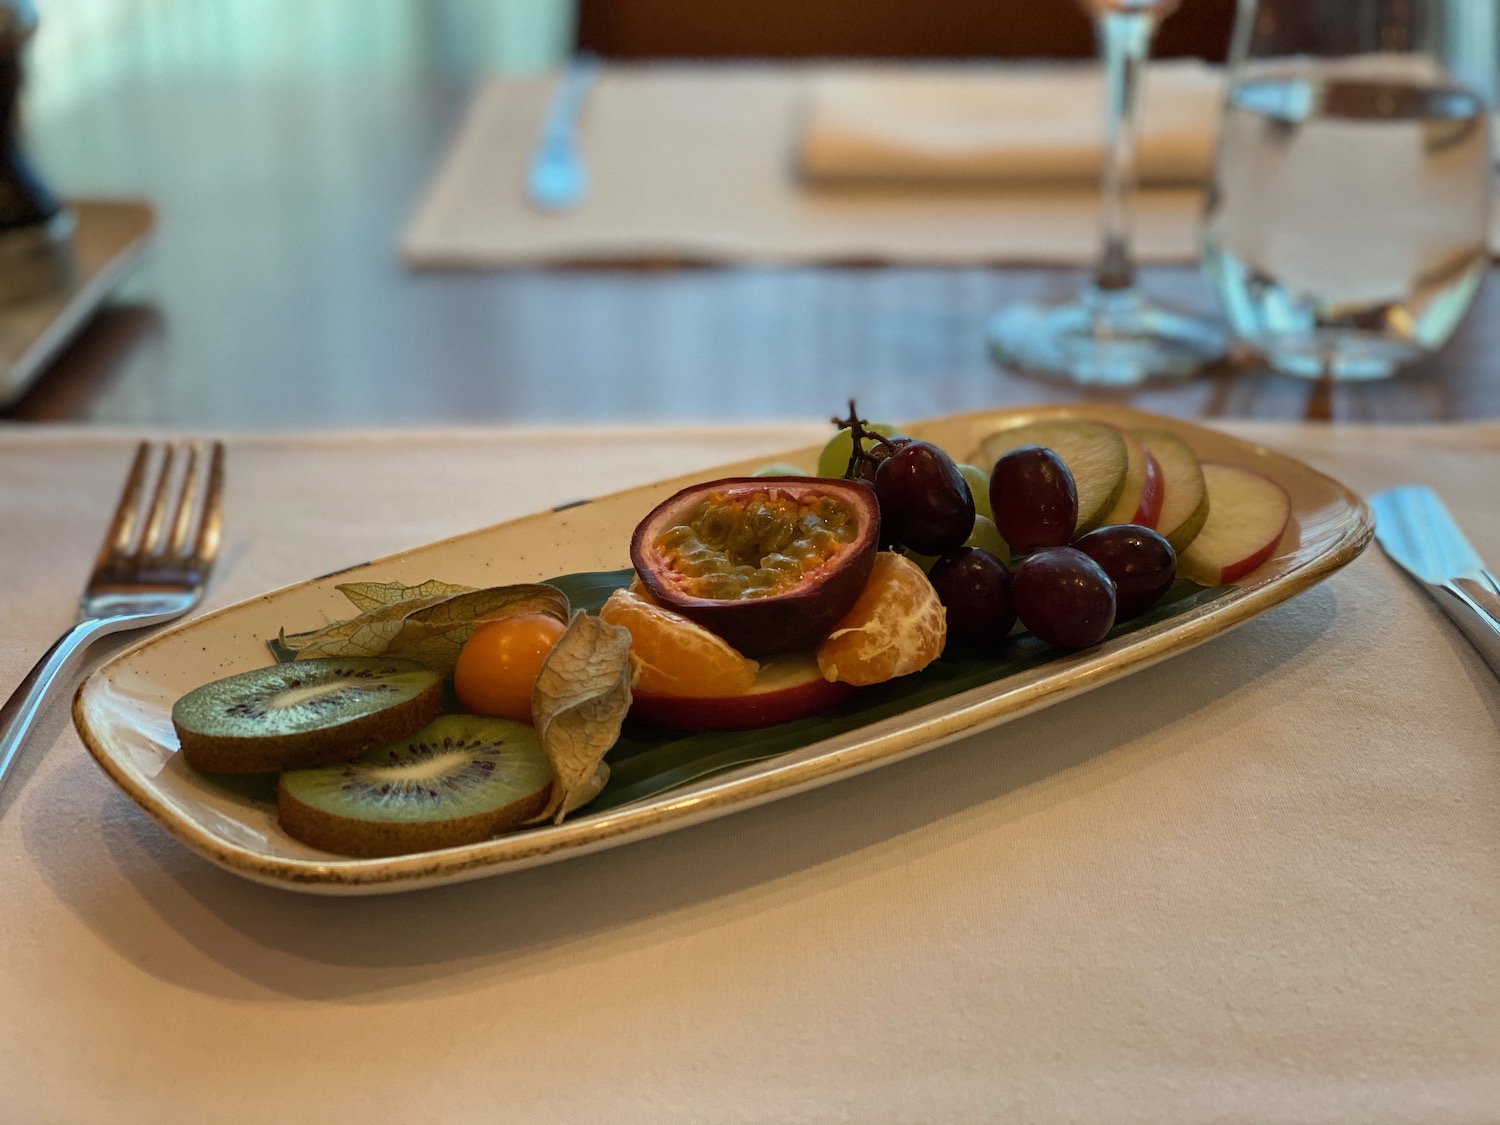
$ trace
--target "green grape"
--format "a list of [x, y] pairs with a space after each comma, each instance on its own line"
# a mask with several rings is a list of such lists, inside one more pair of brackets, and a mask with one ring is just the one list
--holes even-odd
[[985, 516], [976, 514], [974, 528], [963, 546], [980, 548], [996, 556], [1000, 561], [1009, 565], [1011, 561], [1011, 551], [992, 520]]
[[[1008, 566], [1012, 558], [1010, 550], [992, 520], [976, 514], [973, 529], [962, 546], [980, 548], [994, 555]], [[921, 555], [908, 550], [906, 554], [908, 559], [915, 563], [925, 572], [930, 572], [940, 556]]]
[[989, 474], [981, 468], [972, 464], [962, 463], [957, 466], [960, 473], [968, 485], [973, 497], [976, 513], [992, 520], [993, 514], [989, 497]]
[[786, 462], [772, 462], [764, 465], [756, 469], [752, 475], [756, 477], [783, 476], [805, 476], [809, 475], [806, 470]]
[[[849, 429], [845, 427], [839, 429], [827, 443], [819, 456], [816, 476], [828, 478], [840, 478], [844, 476], [852, 453], [852, 442]], [[867, 426], [867, 430], [888, 437], [901, 436], [897, 428], [892, 423], [874, 423]]]

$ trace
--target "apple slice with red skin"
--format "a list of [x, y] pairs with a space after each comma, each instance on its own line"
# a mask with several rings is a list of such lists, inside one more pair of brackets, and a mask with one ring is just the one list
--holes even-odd
[[670, 696], [635, 693], [630, 711], [630, 718], [678, 730], [736, 730], [755, 729], [803, 717], [839, 703], [858, 689], [847, 683], [825, 681], [812, 652], [791, 652], [763, 658], [754, 684], [742, 693], [711, 697]]
[[1133, 518], [1125, 522], [1155, 530], [1162, 510], [1165, 491], [1162, 469], [1156, 458], [1148, 451], [1145, 455], [1145, 474], [1141, 496]]
[[1156, 459], [1161, 472], [1162, 491], [1160, 512], [1153, 526], [1180, 555], [1198, 534], [1208, 516], [1209, 504], [1201, 463], [1196, 453], [1183, 439], [1167, 430], [1137, 430], [1137, 435], [1150, 455]]
[[1126, 464], [1124, 480], [1119, 496], [1100, 522], [1100, 526], [1132, 523], [1152, 527], [1143, 523], [1141, 509], [1144, 503], [1159, 507], [1155, 497], [1148, 497], [1146, 492], [1148, 484], [1152, 484], [1147, 451], [1137, 436], [1129, 430], [1121, 427], [1112, 427], [1119, 433], [1124, 443], [1126, 452]]
[[1205, 461], [1202, 466], [1210, 507], [1202, 530], [1178, 557], [1178, 574], [1204, 586], [1217, 586], [1239, 580], [1273, 557], [1290, 521], [1291, 499], [1283, 487], [1260, 473], [1240, 466]]

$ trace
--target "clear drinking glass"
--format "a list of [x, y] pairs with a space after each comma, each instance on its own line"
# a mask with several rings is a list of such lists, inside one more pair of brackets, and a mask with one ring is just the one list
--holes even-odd
[[1078, 0], [1092, 15], [1107, 85], [1106, 148], [1102, 180], [1102, 249], [1091, 284], [1079, 297], [1061, 304], [1025, 304], [1004, 308], [994, 316], [987, 331], [991, 350], [1000, 362], [1029, 373], [1078, 384], [1125, 387], [1155, 379], [1189, 377], [1224, 353], [1228, 336], [1217, 321], [1172, 310], [1147, 298], [1137, 289], [1130, 240], [1130, 204], [1135, 188], [1138, 105], [1145, 67], [1158, 22], [1177, 8], [1177, 0]]
[[1446, 342], [1466, 311], [1487, 267], [1491, 168], [1489, 103], [1493, 96], [1500, 8], [1493, 0], [1242, 0], [1231, 55], [1230, 82], [1203, 234], [1203, 267], [1235, 335], [1279, 371], [1322, 380], [1379, 379]]

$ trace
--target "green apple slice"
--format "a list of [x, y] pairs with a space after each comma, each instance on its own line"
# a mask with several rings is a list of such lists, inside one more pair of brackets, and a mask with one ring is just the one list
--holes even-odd
[[1064, 462], [1073, 476], [1078, 498], [1078, 514], [1075, 535], [1084, 533], [1101, 524], [1119, 500], [1124, 489], [1129, 462], [1127, 442], [1120, 430], [1102, 423], [1073, 419], [1041, 421], [1022, 425], [988, 435], [981, 443], [985, 456], [991, 465], [1008, 451], [1027, 446], [1040, 446], [1053, 450]]
[[1209, 496], [1199, 458], [1187, 443], [1170, 431], [1145, 429], [1135, 431], [1142, 444], [1160, 466], [1164, 493], [1155, 527], [1180, 555], [1201, 531], [1209, 514]]
[[1125, 444], [1127, 456], [1126, 472], [1120, 495], [1101, 521], [1102, 525], [1136, 523], [1148, 480], [1148, 459], [1146, 450], [1137, 436], [1128, 430], [1118, 429]]

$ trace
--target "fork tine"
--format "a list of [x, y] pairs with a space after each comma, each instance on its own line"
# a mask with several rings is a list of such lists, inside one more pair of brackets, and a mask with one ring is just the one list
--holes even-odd
[[168, 445], [165, 450], [145, 523], [138, 546], [138, 552], [143, 555], [160, 554], [162, 550], [162, 536], [166, 518], [165, 514], [173, 467], [178, 451], [176, 445]]
[[224, 445], [220, 440], [213, 443], [197, 539], [193, 551], [194, 559], [203, 564], [212, 563], [217, 556], [221, 535], [223, 482], [224, 476]]
[[111, 555], [123, 553], [129, 549], [136, 523], [140, 497], [147, 473], [151, 451], [150, 442], [142, 441], [138, 446], [131, 469], [111, 520], [111, 524], [100, 548], [97, 564], [101, 569]]
[[193, 518], [197, 509], [198, 476], [198, 463], [202, 450], [202, 443], [194, 441], [189, 447], [187, 464], [182, 477], [182, 485], [172, 521], [172, 530], [169, 543], [163, 550], [163, 554], [169, 553], [174, 556], [181, 556], [186, 545]]

